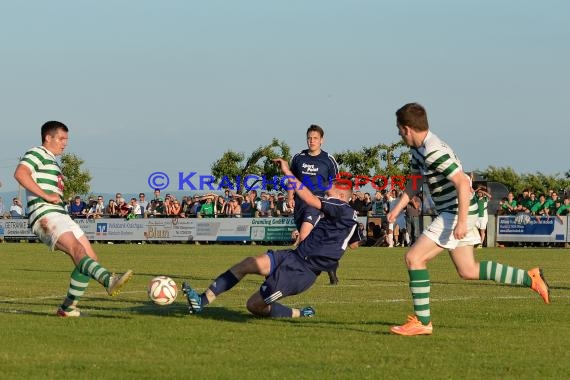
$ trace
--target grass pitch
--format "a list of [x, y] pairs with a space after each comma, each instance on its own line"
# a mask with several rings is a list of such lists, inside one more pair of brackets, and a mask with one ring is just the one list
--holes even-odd
[[118, 297], [109, 297], [103, 288], [93, 281], [79, 304], [85, 317], [62, 319], [54, 314], [66, 292], [72, 265], [68, 257], [60, 253], [50, 253], [43, 244], [3, 243], [0, 248], [0, 379], [66, 378], [83, 379], [243, 379], [260, 378], [293, 379], [506, 379], [570, 379], [570, 279], [570, 251], [562, 249], [485, 249], [476, 251], [478, 258], [494, 260], [527, 269], [540, 264], [552, 289], [551, 305], [545, 305], [537, 294], [525, 288], [502, 286], [489, 281], [464, 281], [459, 279], [447, 254], [442, 254], [430, 264], [434, 332], [433, 336], [403, 337], [389, 334], [389, 326], [403, 323], [412, 309], [401, 249], [363, 248], [346, 253], [339, 270], [340, 285], [330, 287], [326, 274], [306, 293], [283, 300], [284, 304], [296, 307], [311, 305], [318, 311], [314, 318], [289, 320], [259, 319], [248, 314], [244, 305], [250, 294], [257, 290], [263, 279], [257, 276], [247, 277], [198, 316], [188, 315], [184, 296], [180, 294], [174, 304], [161, 308], [147, 300], [146, 284], [154, 275], [170, 275], [180, 285], [186, 279], [201, 292], [219, 274], [244, 257], [264, 252], [269, 247], [230, 245], [95, 245], [101, 263], [109, 269], [119, 271], [132, 268], [136, 275]]

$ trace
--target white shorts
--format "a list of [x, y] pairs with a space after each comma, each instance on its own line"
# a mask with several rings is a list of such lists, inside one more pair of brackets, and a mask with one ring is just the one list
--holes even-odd
[[52, 251], [54, 250], [57, 242], [61, 235], [67, 232], [72, 232], [77, 239], [78, 239], [85, 234], [78, 224], [73, 221], [69, 215], [54, 212], [45, 215], [35, 222], [32, 228], [33, 233], [37, 235], [42, 242], [49, 246]]
[[474, 228], [478, 216], [474, 215], [468, 216], [467, 225], [467, 234], [463, 239], [459, 240], [454, 238], [453, 231], [457, 223], [457, 215], [449, 213], [442, 213], [434, 219], [430, 225], [423, 232], [423, 234], [440, 246], [447, 249], [454, 249], [459, 246], [474, 245], [481, 243], [479, 235]]
[[485, 217], [478, 217], [475, 226], [476, 227], [481, 230], [485, 230], [487, 228], [488, 220], [488, 216], [483, 216]]

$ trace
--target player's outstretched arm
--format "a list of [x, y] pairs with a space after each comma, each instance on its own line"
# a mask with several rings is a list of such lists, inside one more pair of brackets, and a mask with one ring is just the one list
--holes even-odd
[[295, 178], [295, 183], [290, 183], [290, 186], [294, 186], [294, 190], [300, 198], [304, 201], [310, 206], [319, 209], [321, 208], [321, 200], [317, 196], [313, 195], [311, 191], [306, 188], [305, 186], [301, 186], [302, 182], [294, 176], [291, 170], [287, 161], [281, 158], [278, 158], [271, 160], [275, 163], [280, 166], [281, 171], [288, 177]]

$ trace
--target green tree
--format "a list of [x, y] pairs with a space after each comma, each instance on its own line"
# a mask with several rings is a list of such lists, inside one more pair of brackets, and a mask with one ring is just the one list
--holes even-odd
[[515, 172], [510, 166], [505, 168], [499, 167], [490, 166], [485, 170], [481, 171], [481, 175], [488, 181], [494, 182], [498, 182], [504, 184], [508, 189], [516, 194], [520, 194], [525, 187], [524, 183], [520, 175]]
[[[281, 157], [287, 160], [291, 158], [289, 145], [275, 138], [273, 138], [272, 142], [268, 145], [257, 147], [246, 160], [244, 153], [240, 153], [229, 150], [225, 152], [221, 158], [213, 163], [211, 167], [212, 173], [216, 181], [220, 186], [232, 188], [241, 194], [244, 190], [244, 179], [249, 175], [257, 177], [265, 176], [269, 181], [275, 176], [279, 177], [281, 174], [278, 168], [270, 159]], [[261, 186], [260, 182], [256, 184], [250, 178], [245, 185], [250, 186]], [[275, 188], [271, 185], [267, 185], [268, 190]], [[239, 179], [238, 183], [236, 183], [236, 179]]]
[[410, 173], [409, 165], [411, 156], [408, 147], [402, 142], [390, 144], [379, 144], [369, 147], [362, 147], [361, 150], [353, 151], [348, 150], [340, 153], [335, 153], [334, 155], [340, 167], [341, 171], [348, 172], [355, 176], [367, 176], [371, 178], [380, 175], [387, 177], [387, 178], [398, 175], [406, 175]]
[[522, 178], [525, 184], [525, 188], [531, 189], [538, 194], [545, 194], [550, 189], [557, 191], [564, 187], [561, 182], [562, 179], [551, 175], [546, 175], [542, 173], [538, 172], [535, 174], [523, 174]]
[[528, 189], [538, 194], [545, 193], [550, 189], [557, 191], [568, 188], [570, 185], [570, 179], [567, 172], [565, 175], [566, 179], [558, 174], [554, 175], [546, 175], [539, 172], [532, 174], [518, 174], [511, 167], [499, 168], [492, 166], [490, 166], [485, 170], [480, 173], [489, 181], [498, 182], [503, 184], [511, 191], [516, 194], [520, 194], [524, 189]]
[[64, 199], [68, 199], [73, 196], [78, 195], [84, 195], [90, 192], [90, 182], [92, 178], [88, 170], [82, 170], [81, 166], [84, 164], [84, 160], [80, 159], [77, 155], [70, 153], [64, 153], [61, 157], [61, 167], [65, 180]]

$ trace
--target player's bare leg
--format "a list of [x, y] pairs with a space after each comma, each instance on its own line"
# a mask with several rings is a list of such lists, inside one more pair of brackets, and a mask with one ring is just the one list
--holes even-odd
[[283, 318], [288, 318], [311, 317], [316, 313], [312, 307], [305, 307], [301, 309], [295, 308], [290, 308], [277, 302], [274, 302], [270, 304], [266, 304], [260, 292], [258, 291], [249, 298], [246, 305], [248, 310], [253, 314], [260, 317]]

